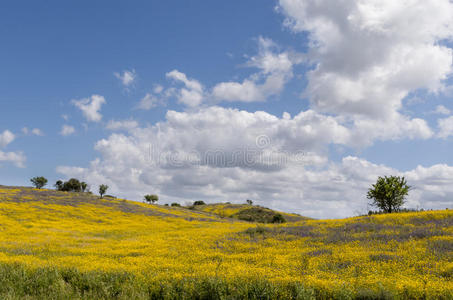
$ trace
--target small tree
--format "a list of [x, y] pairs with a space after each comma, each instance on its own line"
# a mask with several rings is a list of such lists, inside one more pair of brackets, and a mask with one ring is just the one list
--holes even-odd
[[62, 180], [58, 180], [55, 184], [56, 185], [54, 185], [57, 190], [60, 191], [63, 189], [63, 182]]
[[206, 205], [206, 203], [205, 202], [201, 200], [198, 200], [193, 203], [194, 206], [201, 205]]
[[89, 185], [85, 182], [81, 182], [80, 184], [82, 192], [85, 192], [88, 186]]
[[150, 195], [149, 194], [144, 196], [144, 200], [148, 203], [153, 203], [153, 204], [159, 200], [159, 196], [154, 194]]
[[39, 176], [41, 177], [35, 177], [30, 179], [30, 180], [34, 186], [38, 189], [40, 189], [46, 185], [48, 181], [45, 177]]
[[376, 183], [368, 190], [367, 197], [369, 199], [373, 199], [372, 205], [382, 210], [387, 213], [391, 213], [399, 209], [404, 203], [405, 198], [411, 188], [407, 183], [404, 177], [394, 176], [384, 177], [379, 177]]
[[253, 205], [253, 201], [249, 199], [247, 199], [246, 202], [248, 205]]
[[102, 183], [99, 187], [99, 193], [101, 198], [103, 198], [103, 196], [106, 192], [108, 188], [108, 186], [103, 184]]

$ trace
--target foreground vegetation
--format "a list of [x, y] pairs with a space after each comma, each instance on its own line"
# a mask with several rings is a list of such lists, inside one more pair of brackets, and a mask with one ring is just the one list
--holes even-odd
[[[453, 210], [375, 215], [338, 220], [289, 219], [283, 224], [257, 224], [220, 216], [222, 206], [191, 210], [184, 208], [144, 204], [118, 199], [104, 199], [85, 193], [72, 193], [48, 190], [0, 186], [0, 298], [13, 299], [34, 298], [75, 299], [79, 298], [160, 299], [219, 299], [223, 298], [260, 299], [360, 298], [365, 299], [384, 298], [453, 299]], [[236, 214], [224, 206], [225, 216]]]

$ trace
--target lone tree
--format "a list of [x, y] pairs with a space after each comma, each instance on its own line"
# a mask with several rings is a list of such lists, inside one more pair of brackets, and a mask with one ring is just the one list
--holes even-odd
[[149, 194], [144, 196], [144, 200], [148, 203], [153, 203], [153, 204], [159, 200], [159, 196], [154, 194], [150, 195]]
[[108, 186], [103, 184], [99, 186], [99, 192], [101, 199], [103, 196], [106, 192], [108, 188]]
[[248, 205], [253, 205], [253, 201], [251, 199], [247, 199], [246, 202]]
[[367, 197], [369, 199], [373, 199], [372, 205], [382, 210], [387, 213], [391, 213], [398, 210], [405, 202], [405, 196], [407, 196], [411, 186], [407, 185], [407, 182], [404, 177], [394, 176], [384, 177], [378, 177], [376, 184], [373, 184], [371, 188], [368, 190]]
[[34, 186], [38, 189], [40, 189], [46, 185], [48, 181], [45, 177], [39, 176], [41, 177], [35, 177], [30, 179], [30, 180]]

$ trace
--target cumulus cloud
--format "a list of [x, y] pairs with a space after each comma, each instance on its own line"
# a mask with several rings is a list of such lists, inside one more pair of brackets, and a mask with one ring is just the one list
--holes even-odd
[[15, 136], [12, 132], [8, 130], [4, 130], [1, 134], [0, 132], [0, 148], [6, 147], [9, 143], [10, 144], [13, 140], [14, 142]]
[[[5, 152], [0, 150], [0, 162], [10, 162], [17, 166], [21, 168], [25, 167], [24, 163], [26, 159], [25, 155], [21, 152]], [[4, 130], [0, 135], [0, 148], [4, 148], [9, 145], [9, 144], [15, 140], [15, 136], [12, 132], [8, 130]]]
[[179, 102], [186, 105], [190, 107], [194, 107], [198, 106], [202, 103], [204, 95], [203, 87], [200, 82], [194, 79], [190, 79], [183, 73], [176, 70], [167, 73], [166, 77], [175, 81], [183, 83], [184, 87], [177, 90], [176, 95]]
[[85, 98], [78, 100], [73, 100], [71, 101], [73, 105], [74, 105], [81, 110], [84, 116], [88, 121], [97, 122], [101, 121], [102, 117], [102, 116], [99, 111], [100, 111], [102, 105], [106, 103], [106, 102], [103, 96], [97, 95], [93, 95], [89, 98]]
[[25, 167], [25, 163], [26, 159], [25, 155], [21, 152], [6, 152], [0, 151], [0, 162], [9, 162], [13, 163], [16, 167], [23, 168]]
[[138, 127], [139, 125], [137, 121], [133, 120], [125, 120], [119, 121], [111, 120], [107, 123], [106, 128], [106, 129], [115, 131], [116, 130], [130, 130]]
[[66, 124], [62, 126], [60, 133], [63, 136], [68, 136], [74, 134], [76, 130], [75, 129], [73, 126], [67, 125]]
[[309, 46], [310, 50], [309, 57], [315, 68], [308, 73], [308, 85], [306, 93], [314, 107], [320, 111], [377, 117], [384, 117], [399, 109], [403, 98], [412, 90], [423, 89], [438, 91], [443, 85], [442, 81], [451, 73], [452, 57], [451, 49], [442, 45], [441, 40], [453, 38], [453, 4], [447, 0], [432, 0], [428, 1], [416, 0], [395, 2], [390, 0], [355, 1], [351, 0], [333, 3], [327, 0], [318, 1], [312, 0], [280, 0], [279, 8], [287, 16], [286, 25], [296, 32], [307, 32], [310, 40]]
[[155, 107], [161, 103], [160, 99], [155, 95], [148, 93], [140, 100], [140, 101], [135, 108], [145, 110], [149, 110], [154, 107]]
[[215, 85], [212, 90], [212, 95], [215, 99], [223, 101], [238, 101], [247, 102], [264, 101], [270, 96], [280, 93], [284, 86], [293, 76], [293, 65], [302, 62], [302, 57], [298, 54], [286, 52], [278, 52], [278, 46], [270, 39], [259, 37], [258, 41], [259, 47], [259, 51], [258, 55], [251, 57], [246, 66], [253, 67], [260, 69], [260, 72], [252, 75], [248, 78], [241, 82], [222, 82]]
[[134, 82], [137, 76], [135, 70], [126, 70], [121, 73], [115, 72], [114, 75], [117, 79], [119, 79], [123, 86], [126, 87], [126, 88], [131, 86]]
[[453, 116], [450, 116], [450, 117], [439, 119], [438, 120], [438, 126], [439, 130], [437, 134], [438, 137], [444, 139], [449, 138], [447, 137], [453, 136]]
[[[155, 95], [147, 94], [139, 103], [138, 108], [145, 109], [149, 109], [155, 106], [158, 102], [175, 96], [178, 102], [192, 108], [197, 107], [204, 103], [217, 103], [222, 101], [237, 102], [249, 102], [264, 101], [271, 96], [279, 94], [289, 80], [293, 78], [293, 66], [303, 62], [304, 58], [301, 54], [293, 51], [282, 51], [278, 45], [270, 39], [262, 37], [258, 37], [258, 53], [254, 56], [250, 57], [244, 66], [260, 70], [241, 81], [233, 81], [219, 82], [211, 87], [205, 88], [201, 82], [193, 78], [189, 78], [186, 74], [176, 70], [171, 71], [166, 74], [167, 79], [171, 79], [176, 83], [181, 83], [183, 87], [173, 87], [165, 89], [162, 85], [156, 85], [153, 90]], [[161, 94], [158, 98], [157, 94]]]

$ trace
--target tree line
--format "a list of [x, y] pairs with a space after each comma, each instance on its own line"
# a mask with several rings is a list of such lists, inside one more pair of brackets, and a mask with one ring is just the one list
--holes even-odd
[[[385, 176], [383, 177], [378, 177], [377, 181], [368, 190], [366, 197], [372, 200], [371, 204], [385, 213], [390, 213], [399, 211], [405, 202], [405, 199], [412, 187], [408, 185], [406, 180], [404, 177], [396, 176]], [[89, 191], [87, 183], [74, 178], [72, 178], [66, 181], [58, 180], [54, 186], [58, 191], [77, 192], [84, 192]], [[30, 178], [30, 180], [37, 189], [40, 189], [47, 185], [48, 180], [42, 176]], [[159, 199], [158, 195], [154, 194], [148, 194], [144, 196], [144, 202], [152, 204], [156, 203]], [[102, 199], [109, 187], [102, 183], [99, 187], [99, 194]], [[196, 201], [193, 205], [199, 205], [204, 204], [204, 201]], [[247, 199], [247, 205], [253, 205], [253, 200]]]

